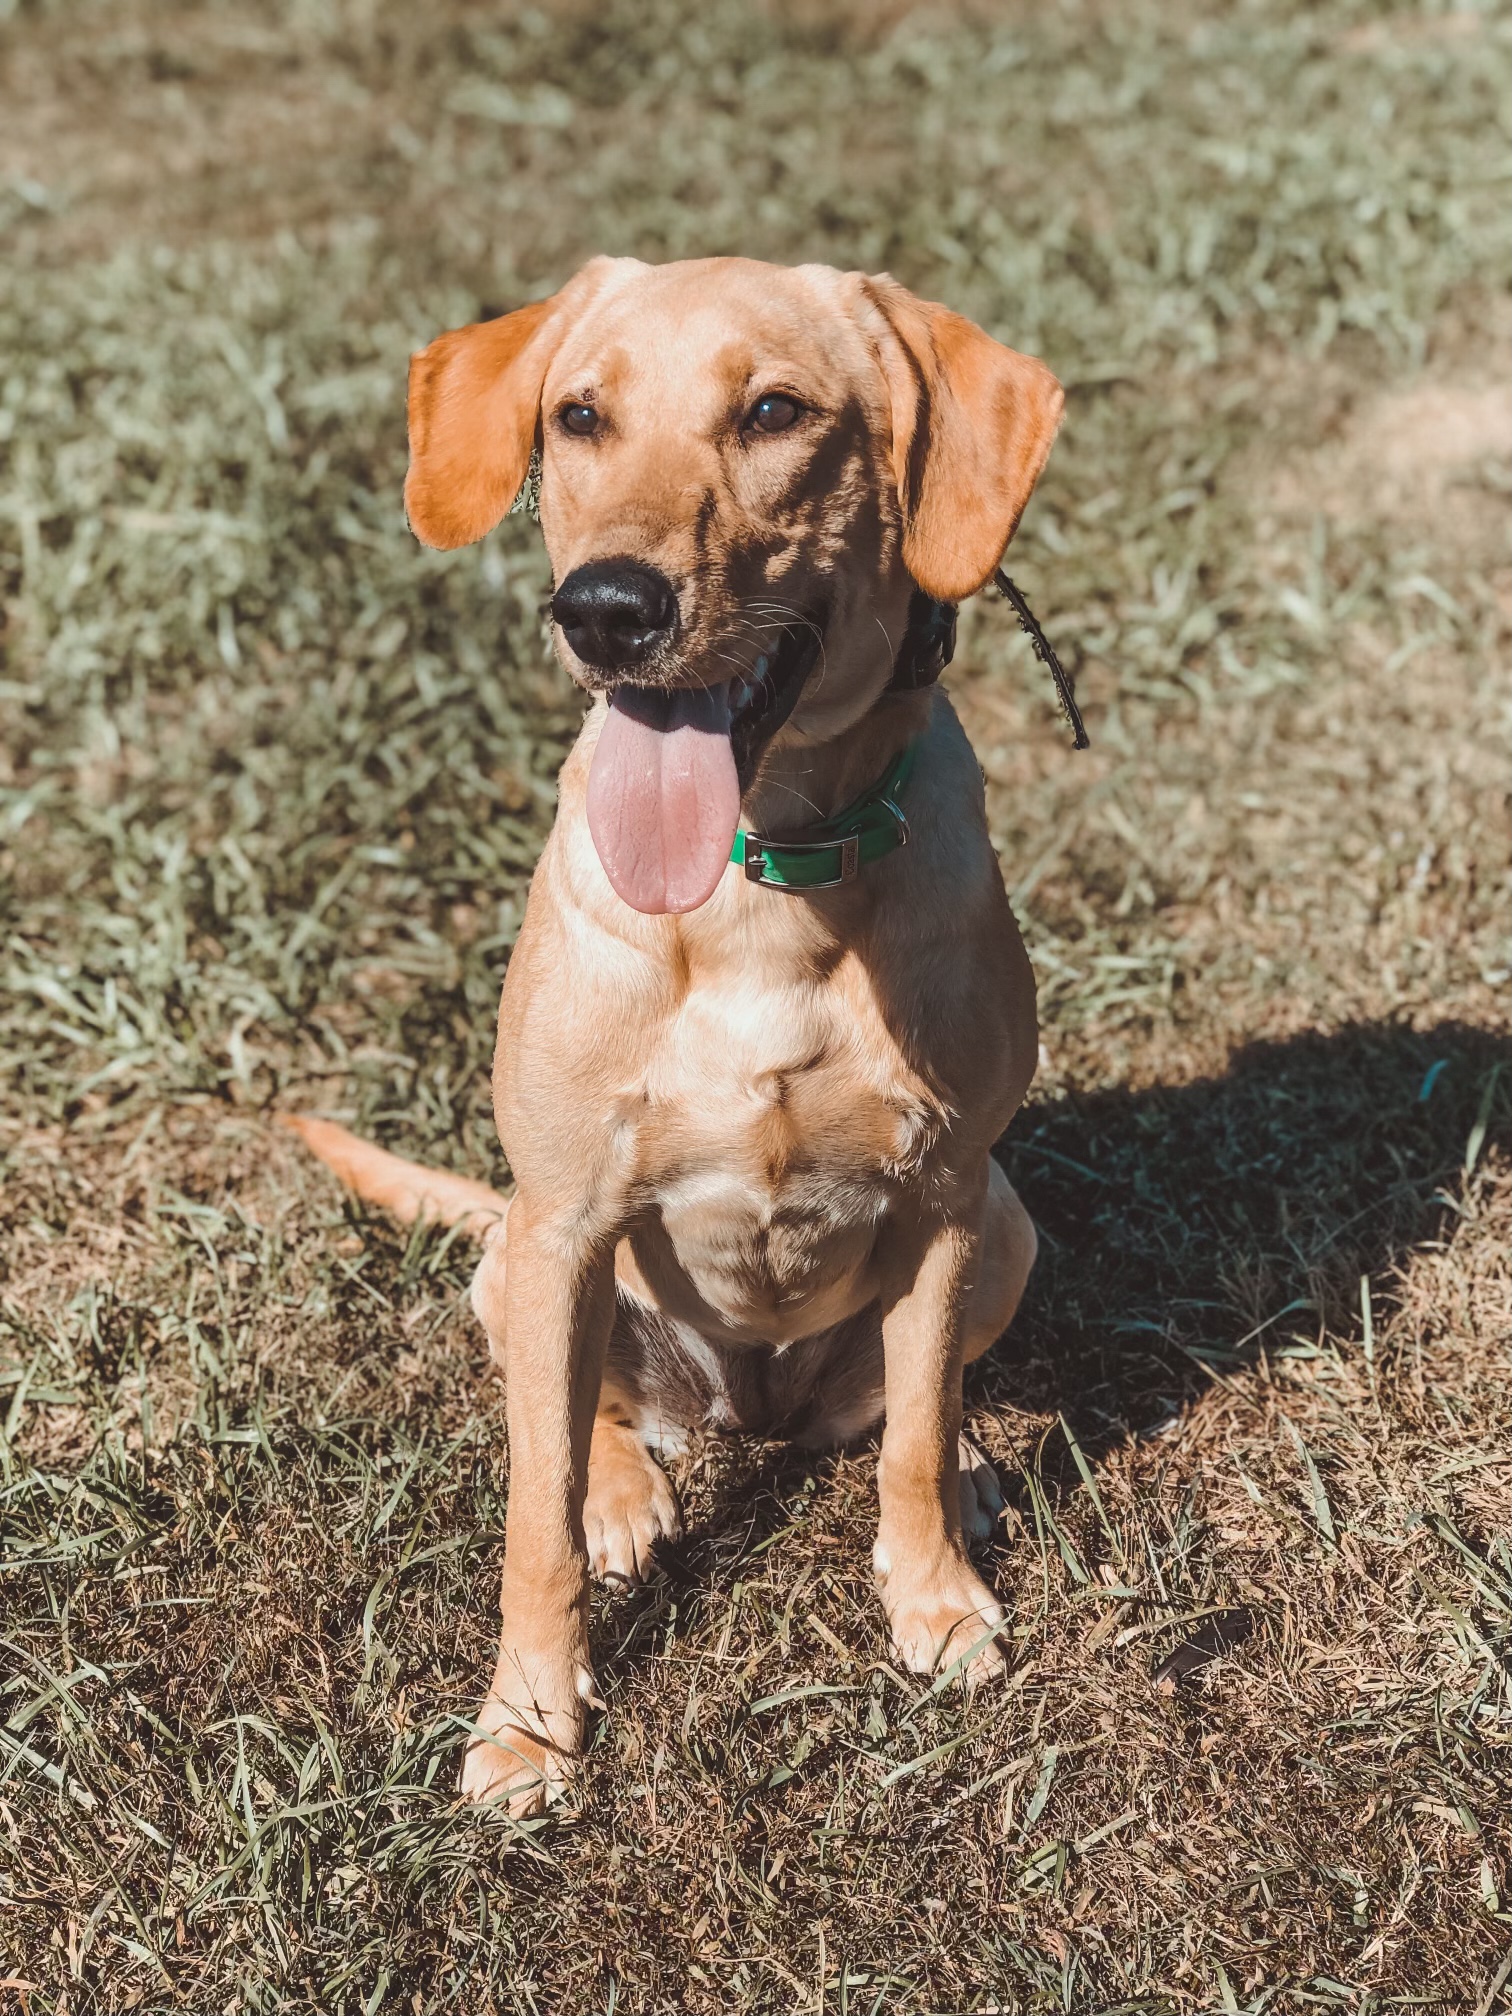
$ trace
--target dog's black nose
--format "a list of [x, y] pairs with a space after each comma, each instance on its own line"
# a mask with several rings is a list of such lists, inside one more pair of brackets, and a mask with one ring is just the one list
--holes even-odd
[[669, 581], [656, 570], [631, 560], [617, 559], [580, 566], [568, 575], [553, 597], [551, 613], [573, 651], [584, 664], [601, 669], [619, 669], [643, 662], [667, 637], [677, 621], [677, 598]]

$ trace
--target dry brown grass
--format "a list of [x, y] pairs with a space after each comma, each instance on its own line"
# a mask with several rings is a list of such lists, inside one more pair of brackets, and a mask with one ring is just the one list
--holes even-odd
[[[1512, 1984], [1512, 1063], [1506, 1041], [1507, 294], [1501, 18], [1362, 9], [698, 7], [404, 9], [385, 0], [22, 5], [0, 10], [0, 1088], [0, 2008], [63, 2011], [1266, 2011], [1503, 2010]], [[444, 323], [552, 283], [587, 251], [735, 249], [891, 267], [1052, 359], [1071, 387], [1070, 418], [1014, 567], [1078, 676], [1096, 746], [1076, 759], [1001, 608], [968, 609], [950, 684], [986, 768], [994, 832], [1040, 971], [1046, 1064], [1001, 1150], [1045, 1235], [1028, 1304], [967, 1395], [1011, 1501], [989, 1565], [1014, 1614], [1009, 1691], [964, 1703], [893, 1672], [867, 1574], [875, 1460], [712, 1442], [679, 1473], [690, 1535], [649, 1590], [595, 1598], [595, 1656], [610, 1708], [570, 1808], [524, 1830], [453, 1804], [460, 1730], [488, 1658], [507, 1471], [499, 1394], [464, 1306], [465, 1252], [355, 1215], [265, 1117], [311, 1098], [412, 1152], [498, 1176], [483, 1087], [497, 987], [577, 706], [540, 651], [541, 554], [519, 520], [470, 555], [421, 556], [398, 520], [404, 355]]]

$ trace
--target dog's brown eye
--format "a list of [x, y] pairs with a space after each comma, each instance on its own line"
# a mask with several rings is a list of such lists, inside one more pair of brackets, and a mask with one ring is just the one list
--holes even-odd
[[797, 422], [803, 410], [797, 401], [785, 395], [774, 394], [763, 396], [752, 408], [747, 421], [748, 426], [764, 433], [773, 434], [788, 430]]
[[569, 433], [579, 436], [590, 436], [596, 432], [599, 422], [599, 416], [594, 406], [584, 403], [575, 403], [565, 406], [560, 413], [561, 424]]

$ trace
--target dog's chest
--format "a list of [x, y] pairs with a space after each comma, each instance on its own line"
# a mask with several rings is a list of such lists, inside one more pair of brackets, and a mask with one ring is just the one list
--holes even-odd
[[877, 1176], [894, 1185], [918, 1168], [938, 1132], [939, 1113], [871, 1007], [837, 986], [802, 982], [763, 986], [747, 981], [696, 988], [667, 1028], [645, 1081], [646, 1105], [673, 1146], [668, 1175], [683, 1167], [725, 1162], [770, 1195], [795, 1176], [840, 1182]]
[[894, 1044], [873, 1005], [841, 985], [812, 982], [754, 985], [749, 976], [735, 984], [696, 987], [670, 1022], [634, 1101], [643, 1191], [679, 1264], [709, 1303], [734, 1322], [758, 1321], [789, 1305], [822, 1304], [848, 1293], [890, 1202], [925, 1178], [945, 1117]]

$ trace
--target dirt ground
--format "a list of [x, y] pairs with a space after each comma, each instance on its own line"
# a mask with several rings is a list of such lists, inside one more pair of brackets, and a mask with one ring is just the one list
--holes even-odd
[[[383, 0], [0, 0], [0, 2011], [689, 2012], [1465, 2012], [1512, 2008], [1512, 1080], [1507, 789], [1512, 302], [1505, 237], [1509, 16], [1354, 5], [847, 7], [615, 0], [594, 9]], [[507, 1474], [500, 1393], [465, 1305], [467, 1251], [350, 1208], [270, 1119], [312, 1105], [418, 1156], [505, 1182], [485, 1094], [496, 997], [580, 706], [543, 647], [544, 556], [524, 518], [455, 557], [415, 548], [399, 512], [406, 356], [440, 328], [545, 292], [600, 249], [662, 258], [721, 249], [887, 270], [1050, 361], [1069, 388], [1067, 423], [1012, 565], [1076, 676], [1094, 747], [1074, 756], [1045, 680], [995, 597], [967, 607], [948, 685], [983, 762], [994, 836], [1040, 978], [1041, 1075], [999, 1151], [1043, 1233], [1026, 1308], [968, 1385], [968, 1412], [1010, 1499], [987, 1566], [1012, 1613], [1008, 1688], [967, 1702], [894, 1671], [869, 1577], [875, 1447], [825, 1457], [715, 1440], [677, 1466], [689, 1534], [646, 1590], [595, 1596], [594, 1655], [609, 1709], [570, 1801], [525, 1828], [454, 1803], [460, 1743], [490, 1652]]]

